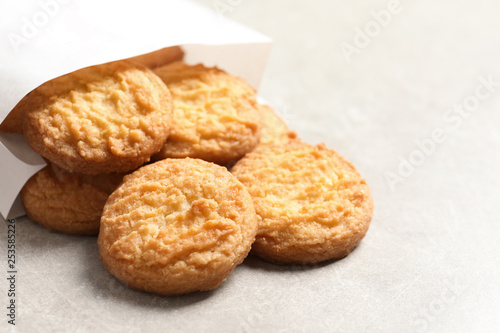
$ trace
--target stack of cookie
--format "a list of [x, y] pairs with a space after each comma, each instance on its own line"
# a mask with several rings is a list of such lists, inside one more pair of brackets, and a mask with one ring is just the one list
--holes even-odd
[[373, 202], [367, 184], [351, 164], [325, 145], [313, 146], [301, 141], [271, 108], [258, 103], [255, 90], [244, 81], [221, 70], [200, 65], [191, 66], [179, 61], [158, 66], [137, 60], [120, 61], [86, 68], [52, 80], [35, 89], [20, 102], [0, 129], [21, 132], [32, 148], [47, 160], [48, 166], [33, 176], [22, 189], [21, 196], [29, 217], [49, 230], [78, 235], [97, 235], [100, 258], [111, 274], [132, 288], [163, 295], [174, 295], [216, 288], [250, 252], [270, 262], [281, 264], [312, 264], [347, 256], [367, 232], [373, 210]]

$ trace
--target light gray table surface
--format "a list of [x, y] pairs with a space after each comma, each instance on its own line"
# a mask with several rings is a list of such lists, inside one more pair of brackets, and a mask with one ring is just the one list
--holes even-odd
[[[127, 289], [110, 276], [99, 261], [95, 237], [82, 238], [50, 233], [26, 219], [16, 220], [19, 264], [17, 326], [13, 328], [6, 324], [6, 304], [1, 303], [0, 332], [497, 332], [500, 328], [500, 32], [500, 4], [492, 0], [460, 1], [442, 0], [360, 1], [198, 0], [204, 5], [224, 11], [221, 15], [249, 26], [273, 38], [274, 45], [259, 95], [273, 105], [303, 140], [314, 144], [324, 142], [351, 161], [368, 181], [375, 201], [375, 213], [368, 233], [357, 249], [345, 259], [310, 268], [274, 266], [251, 256], [215, 291], [172, 298], [163, 298]], [[0, 300], [5, 299], [6, 281], [2, 278]], [[8, 231], [5, 224], [0, 231], [2, 245]], [[3, 245], [0, 253], [5, 259], [6, 249]]]

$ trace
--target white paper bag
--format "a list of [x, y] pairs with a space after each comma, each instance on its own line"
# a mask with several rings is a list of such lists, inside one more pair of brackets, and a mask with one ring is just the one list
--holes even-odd
[[[260, 83], [271, 47], [271, 40], [263, 35], [227, 19], [223, 15], [188, 1], [178, 0], [108, 1], [86, 0], [25, 0], [4, 2], [0, 4], [0, 58], [0, 123], [12, 109], [27, 93], [48, 80], [84, 67], [131, 57], [155, 51], [169, 46], [180, 45], [185, 52], [185, 61], [192, 64], [201, 62], [208, 66], [216, 65], [234, 75], [241, 76], [257, 89]], [[28, 179], [45, 165], [44, 160], [30, 149], [21, 135], [0, 133], [0, 183], [2, 187], [0, 194], [0, 214], [7, 219], [20, 213], [19, 207], [11, 208], [21, 188]]]

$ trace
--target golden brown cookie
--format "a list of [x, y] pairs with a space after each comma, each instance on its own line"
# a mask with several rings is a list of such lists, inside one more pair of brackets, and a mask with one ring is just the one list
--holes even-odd
[[170, 93], [165, 85], [152, 71], [136, 63], [121, 61], [85, 68], [57, 78], [43, 84], [29, 94], [25, 102], [23, 125], [23, 132], [27, 141], [34, 150], [49, 160], [72, 172], [91, 174], [118, 172], [125, 172], [136, 168], [149, 160], [151, 156], [159, 150], [167, 138], [172, 121], [172, 105]]
[[216, 288], [247, 255], [257, 232], [257, 218], [252, 200], [245, 187], [223, 167], [199, 159], [166, 159], [143, 167], [124, 178], [124, 182], [109, 198], [104, 209], [98, 241], [101, 260], [112, 275], [132, 288], [162, 295], [174, 295]]
[[251, 251], [265, 260], [280, 264], [313, 264], [328, 260], [341, 258], [349, 254], [366, 234], [373, 212], [373, 203], [369, 187], [352, 165], [334, 151], [327, 148], [323, 145], [313, 146], [297, 141], [279, 145], [261, 145], [242, 159], [233, 167], [232, 172], [248, 189], [253, 198], [256, 211], [261, 219], [256, 240]]
[[[127, 60], [141, 64], [151, 69], [174, 62], [183, 60], [184, 52], [179, 46], [172, 46], [149, 53], [130, 58]], [[0, 131], [10, 133], [17, 133], [22, 134], [22, 121], [25, 98], [23, 98], [8, 115], [0, 125]]]
[[98, 235], [100, 219], [104, 205], [108, 197], [120, 183], [123, 178], [122, 174], [83, 175], [68, 172], [55, 165], [49, 165], [30, 178], [21, 191], [21, 198], [29, 218], [51, 231], [80, 235]]
[[241, 158], [258, 144], [260, 136], [260, 113], [257, 108], [255, 90], [242, 79], [228, 74], [217, 68], [208, 68], [201, 65], [192, 66], [179, 62], [155, 69], [155, 73], [160, 76], [170, 89], [174, 103], [174, 126], [169, 138], [159, 153], [155, 155], [153, 159], [193, 157], [220, 164], [224, 164], [233, 160]]
[[258, 107], [262, 115], [263, 123], [260, 144], [277, 144], [286, 143], [292, 140], [297, 138], [297, 134], [289, 129], [288, 125], [285, 122], [277, 113], [274, 109], [267, 105], [266, 105], [260, 103]]

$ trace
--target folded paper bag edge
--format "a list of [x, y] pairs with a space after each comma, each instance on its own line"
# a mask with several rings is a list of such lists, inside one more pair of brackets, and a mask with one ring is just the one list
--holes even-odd
[[[46, 165], [44, 160], [38, 155], [40, 164], [29, 164], [35, 162], [35, 158], [28, 161], [31, 163], [27, 163], [20, 159], [11, 152], [0, 139], [0, 155], [2, 158], [2, 169], [0, 173], [0, 182], [2, 185], [2, 191], [0, 191], [0, 214], [5, 218], [10, 217], [9, 213], [20, 191], [27, 180]], [[3, 132], [0, 137], [4, 137]], [[33, 151], [32, 154], [36, 154]]]
[[[218, 38], [205, 39], [205, 35], [188, 38], [167, 38], [153, 43], [145, 42], [143, 47], [130, 49], [120, 49], [119, 53], [124, 52], [124, 57], [114, 57], [110, 59], [104, 56], [91, 58], [86, 55], [78, 66], [64, 66], [53, 75], [27, 80], [16, 72], [17, 82], [30, 82], [24, 85], [25, 89], [19, 90], [17, 94], [7, 94], [5, 102], [0, 109], [0, 124], [7, 116], [19, 101], [28, 93], [44, 82], [78, 69], [107, 62], [140, 57], [145, 54], [164, 51], [168, 46], [173, 48], [185, 46], [203, 45], [214, 48], [212, 53], [220, 55], [221, 63], [217, 65], [235, 75], [241, 76], [257, 89], [262, 79], [269, 56], [272, 43], [272, 39], [244, 25], [226, 18], [222, 21], [219, 16], [217, 21], [210, 21], [210, 17], [216, 13], [198, 4], [187, 1], [193, 8], [189, 7], [191, 11], [195, 9], [202, 17], [206, 17], [207, 22], [218, 25], [211, 30], [231, 32], [222, 36], [214, 35]], [[1, 164], [0, 180], [3, 190], [0, 196], [0, 215], [7, 216], [23, 185], [30, 177], [46, 165], [42, 157], [31, 150], [21, 135], [15, 134], [11, 137], [0, 132], [0, 154]], [[241, 62], [241, 66], [236, 73], [232, 73], [234, 62], [224, 55], [223, 47], [234, 47], [238, 45], [242, 46], [238, 52], [245, 56], [246, 62]], [[192, 61], [204, 62], [204, 54], [189, 54]], [[251, 79], [246, 78], [242, 73], [250, 73]], [[237, 54], [230, 52], [234, 58], [241, 59]], [[252, 72], [248, 71], [248, 63], [252, 64]], [[33, 73], [23, 67], [23, 73]], [[252, 52], [248, 52], [248, 48], [252, 48]], [[177, 55], [172, 58], [180, 56], [177, 49]], [[47, 57], [37, 57], [41, 59], [47, 59]], [[18, 67], [8, 66], [13, 69]]]

